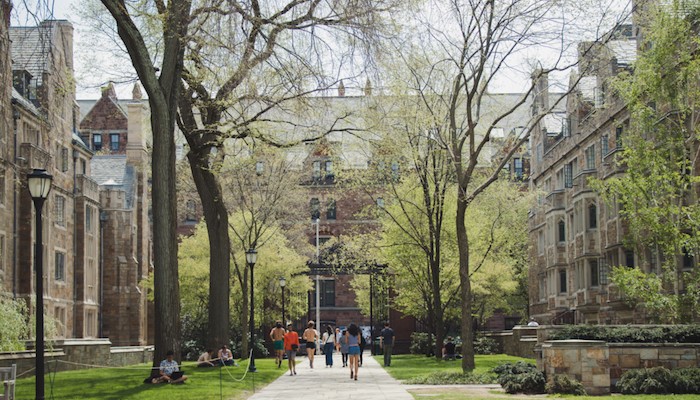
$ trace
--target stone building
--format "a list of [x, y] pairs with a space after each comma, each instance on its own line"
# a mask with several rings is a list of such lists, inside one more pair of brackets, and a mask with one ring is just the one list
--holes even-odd
[[[589, 178], [605, 179], [624, 172], [615, 163], [616, 154], [621, 148], [621, 138], [629, 120], [625, 105], [608, 91], [609, 78], [628, 68], [636, 57], [636, 42], [631, 26], [622, 26], [607, 43], [582, 43], [579, 48], [581, 60], [580, 70], [585, 71], [576, 88], [566, 99], [566, 109], [548, 116], [533, 133], [532, 142], [534, 153], [532, 160], [531, 188], [539, 192], [538, 204], [530, 212], [530, 313], [542, 323], [588, 323], [601, 324], [643, 322], [641, 317], [628, 308], [610, 287], [608, 279], [609, 266], [623, 265], [634, 266], [636, 258], [634, 251], [624, 247], [625, 222], [619, 218], [616, 205], [607, 205], [589, 185]], [[540, 90], [533, 103], [533, 112], [546, 109], [550, 101], [546, 90]], [[544, 77], [539, 85], [548, 87], [547, 81]]]
[[[98, 333], [99, 300], [97, 215], [98, 203], [97, 185], [90, 177], [89, 161], [92, 154], [77, 134], [77, 110], [74, 85], [72, 80], [73, 62], [72, 46], [73, 28], [67, 21], [50, 20], [33, 27], [9, 27], [9, 18], [3, 18], [3, 27], [0, 31], [1, 62], [2, 114], [0, 129], [3, 140], [0, 171], [0, 208], [3, 215], [0, 224], [0, 249], [4, 290], [29, 301], [34, 298], [34, 208], [26, 186], [26, 174], [34, 168], [43, 168], [53, 175], [52, 190], [43, 210], [44, 222], [44, 307], [47, 314], [55, 319], [59, 337], [95, 337]], [[3, 14], [9, 11], [9, 2], [2, 1]], [[7, 31], [11, 44], [7, 52]], [[7, 71], [11, 59], [11, 76]]]
[[[150, 158], [147, 151], [144, 127], [148, 126], [148, 114], [137, 83], [134, 88], [132, 100], [119, 102], [112, 85], [103, 88], [102, 97], [91, 105], [85, 104], [85, 116], [80, 123], [80, 135], [97, 153], [91, 160], [92, 176], [99, 186], [100, 217], [100, 235], [102, 239], [102, 295], [105, 306], [102, 311], [100, 326], [101, 337], [108, 337], [114, 346], [150, 344], [149, 314], [150, 304], [147, 300], [147, 292], [142, 283], [152, 268], [151, 235], [149, 214], [150, 206], [148, 173]], [[109, 146], [100, 147], [105, 139], [109, 137]]]

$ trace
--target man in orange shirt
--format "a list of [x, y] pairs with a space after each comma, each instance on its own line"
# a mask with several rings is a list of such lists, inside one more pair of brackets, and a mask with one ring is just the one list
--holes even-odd
[[284, 348], [286, 352], [288, 359], [288, 367], [291, 375], [296, 375], [295, 364], [296, 366], [295, 357], [300, 345], [298, 333], [294, 331], [291, 323], [287, 325], [287, 333], [284, 334]]

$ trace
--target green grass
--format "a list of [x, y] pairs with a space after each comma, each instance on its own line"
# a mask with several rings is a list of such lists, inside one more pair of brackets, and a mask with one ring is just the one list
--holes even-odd
[[[185, 384], [179, 385], [160, 384], [156, 385], [144, 384], [143, 380], [149, 375], [149, 365], [143, 364], [130, 367], [143, 369], [128, 369], [116, 368], [69, 371], [46, 375], [45, 390], [45, 398], [51, 399], [51, 391], [53, 387], [53, 399], [166, 399], [170, 400], [187, 399], [220, 399], [220, 368], [197, 368], [193, 362], [185, 362], [182, 368], [189, 378]], [[221, 370], [221, 379], [224, 399], [241, 399], [252, 393], [254, 380], [257, 391], [280, 376], [286, 369], [277, 369], [274, 364], [274, 359], [256, 359], [257, 374], [250, 374], [241, 382], [234, 382], [234, 378], [240, 379], [245, 371], [246, 361], [240, 362], [241, 367], [227, 369], [233, 378], [224, 370]], [[35, 378], [18, 379], [16, 386], [16, 398], [21, 399], [34, 398]]]
[[[397, 355], [392, 357], [391, 366], [386, 369], [392, 377], [402, 381], [424, 376], [437, 372], [461, 372], [461, 360], [449, 361], [438, 360], [434, 357], [427, 357], [423, 355]], [[501, 355], [475, 355], [475, 361], [476, 367], [473, 372], [477, 374], [482, 374], [489, 373], [491, 369], [500, 364], [507, 362], [511, 362], [524, 361], [534, 363], [534, 359], [528, 359], [500, 354]]]
[[[525, 398], [523, 396], [516, 397], [504, 394], [494, 394], [486, 396], [473, 395], [464, 390], [459, 391], [455, 391], [439, 393], [428, 393], [424, 392], [418, 393], [411, 393], [416, 400], [463, 400], [467, 398], [471, 400], [513, 400]], [[700, 400], [700, 395], [610, 395], [608, 396], [576, 396], [564, 397], [568, 399], [585, 400], [599, 400], [604, 399], [627, 400], [634, 400], [632, 399], [642, 400]], [[565, 398], [563, 397], [549, 396], [545, 397], [535, 396], [529, 396], [529, 398], [548, 399]]]

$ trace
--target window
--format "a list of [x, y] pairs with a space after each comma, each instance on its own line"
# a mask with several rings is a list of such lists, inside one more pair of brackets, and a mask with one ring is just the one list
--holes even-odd
[[567, 287], [567, 274], [566, 270], [559, 270], [559, 293], [563, 294], [568, 292]]
[[83, 175], [87, 175], [87, 165], [86, 160], [82, 159], [81, 160], [81, 172]]
[[564, 175], [565, 177], [564, 168], [557, 170], [556, 177], [556, 185], [555, 190], [559, 190], [564, 188], [565, 182]]
[[5, 179], [5, 171], [4, 169], [0, 169], [0, 205], [6, 204], [5, 203], [5, 191], [6, 193], [5, 186], [6, 186]]
[[567, 188], [572, 188], [573, 186], [573, 165], [574, 164], [570, 163], [564, 166], [564, 187]]
[[634, 251], [632, 250], [625, 250], [625, 265], [630, 268], [634, 268], [635, 264], [634, 259]]
[[311, 218], [315, 220], [316, 219], [320, 218], [320, 202], [318, 198], [313, 198], [310, 200], [310, 204]]
[[195, 201], [190, 199], [191, 200], [187, 200], [185, 208], [186, 210], [185, 220], [188, 221], [196, 221], [196, 205]]
[[382, 197], [378, 197], [376, 200], [376, 203], [378, 207], [383, 208], [385, 207], [385, 203], [383, 198]]
[[85, 226], [86, 232], [92, 232], [92, 225], [94, 208], [90, 206], [86, 206], [85, 211]]
[[589, 264], [590, 286], [593, 287], [598, 287], [600, 283], [599, 269], [598, 262], [597, 260], [589, 260]]
[[[320, 294], [320, 307], [335, 307], [335, 280], [319, 280]], [[315, 290], [316, 286], [314, 282], [314, 289], [311, 294], [312, 298], [312, 304], [315, 305]]]
[[604, 285], [608, 284], [608, 266], [607, 261], [604, 257], [600, 259], [599, 268], [599, 283], [600, 285]]
[[57, 251], [55, 253], [55, 265], [54, 274], [55, 280], [60, 281], [65, 281], [65, 253]]
[[520, 180], [524, 179], [523, 178], [523, 160], [520, 158], [515, 158], [514, 161], [514, 169], [515, 179]]
[[65, 199], [63, 196], [55, 195], [55, 206], [54, 211], [55, 217], [55, 224], [61, 226], [65, 226]]
[[114, 134], [110, 134], [110, 149], [113, 151], [119, 151], [120, 149], [120, 135], [117, 133], [112, 133]]
[[538, 163], [542, 161], [543, 155], [543, 147], [542, 143], [540, 143], [537, 145], [536, 152], [536, 159]]
[[86, 311], [85, 321], [86, 319], [85, 328], [85, 336], [89, 338], [97, 336], [96, 335], [96, 323], [95, 312], [90, 310], [91, 311]]
[[542, 300], [546, 299], [546, 294], [547, 296], [546, 289], [546, 277], [543, 273], [538, 275], [539, 287], [539, 299]]
[[695, 263], [694, 262], [694, 256], [685, 249], [683, 251], [683, 255], [682, 266], [683, 270], [689, 270], [693, 269]]
[[544, 233], [541, 229], [538, 233], [538, 253], [539, 255], [543, 255], [545, 251], [545, 246]]
[[94, 134], [93, 137], [93, 150], [96, 151], [100, 151], [102, 148], [102, 138], [101, 134]]
[[558, 223], [558, 241], [561, 243], [566, 241], [566, 236], [565, 231], [566, 233], [565, 225], [565, 221], [561, 219]]
[[256, 162], [255, 170], [257, 175], [262, 175], [264, 172], [264, 162], [260, 161]]
[[570, 137], [571, 131], [571, 120], [569, 117], [565, 117], [562, 121], [562, 129], [563, 137], [568, 138], [566, 137]]
[[623, 128], [622, 126], [618, 126], [617, 128], [616, 126], [615, 137], [615, 141], [616, 149], [621, 149], [622, 147], [622, 138]]
[[68, 158], [68, 149], [66, 148], [62, 148], [61, 151], [61, 171], [64, 172], [68, 171], [69, 167]]
[[601, 159], [604, 159], [607, 154], [608, 154], [609, 150], [609, 136], [606, 134], [601, 136]]
[[597, 227], [597, 208], [595, 204], [592, 204], [588, 206], [588, 228], [591, 229], [596, 229]]
[[586, 170], [594, 170], [596, 166], [595, 165], [595, 145], [592, 145], [585, 149], [586, 166]]
[[598, 88], [597, 86], [594, 90], [594, 104], [595, 108], [600, 108], [604, 107], [605, 101], [605, 89], [604, 87]]
[[330, 220], [335, 220], [336, 218], [336, 201], [332, 199], [328, 201], [327, 208], [327, 213], [326, 218]]
[[325, 174], [326, 178], [331, 178], [334, 176], [333, 173], [333, 165], [332, 161], [325, 161]]
[[54, 307], [54, 317], [56, 321], [57, 337], [65, 337], [66, 319], [66, 311], [65, 307]]
[[314, 179], [319, 179], [321, 175], [321, 162], [319, 161], [314, 161], [313, 164], [313, 175], [312, 175]]

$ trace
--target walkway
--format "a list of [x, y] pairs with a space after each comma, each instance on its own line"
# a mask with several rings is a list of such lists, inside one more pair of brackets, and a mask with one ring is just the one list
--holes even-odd
[[[334, 353], [334, 366], [330, 368], [325, 368], [325, 356], [316, 356], [314, 369], [310, 369], [306, 357], [297, 358], [297, 376], [291, 376], [287, 373], [251, 397], [250, 400], [270, 400], [274, 399], [291, 400], [307, 400], [311, 398], [324, 398], [336, 400], [354, 399], [369, 400], [413, 400], [413, 397], [370, 356], [368, 351], [364, 353], [364, 365], [359, 368], [358, 381], [350, 380], [349, 368], [343, 368], [340, 353]], [[286, 367], [286, 361], [282, 367]]]

